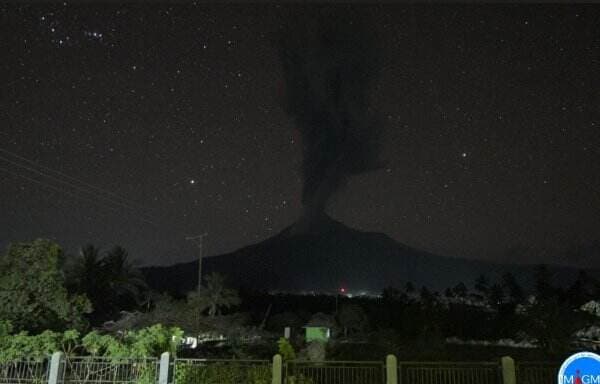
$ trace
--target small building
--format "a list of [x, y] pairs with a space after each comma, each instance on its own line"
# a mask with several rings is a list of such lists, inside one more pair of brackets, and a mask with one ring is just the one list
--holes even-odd
[[335, 323], [333, 316], [321, 313], [316, 313], [318, 314], [313, 315], [309, 322], [303, 327], [305, 330], [305, 339], [307, 343], [314, 341], [327, 342], [331, 337], [331, 329]]
[[305, 326], [305, 337], [307, 343], [314, 341], [318, 341], [326, 343], [329, 339], [331, 335], [330, 329], [328, 327], [310, 326]]

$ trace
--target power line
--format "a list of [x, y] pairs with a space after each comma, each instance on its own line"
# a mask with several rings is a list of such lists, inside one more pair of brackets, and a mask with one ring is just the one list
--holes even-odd
[[121, 196], [111, 191], [95, 186], [80, 179], [71, 176], [38, 163], [30, 159], [28, 159], [15, 153], [2, 148], [0, 148], [0, 152], [5, 153], [28, 163], [54, 173], [63, 177], [84, 185], [89, 188], [97, 191], [103, 193], [111, 195], [118, 199], [131, 205], [136, 206], [141, 209], [148, 210], [149, 208], [145, 207], [130, 199]]
[[[109, 202], [132, 210], [139, 213], [141, 209], [146, 210], [150, 209], [143, 206], [130, 199], [121, 196], [113, 192], [93, 185], [84, 181], [48, 167], [26, 158], [8, 150], [0, 148], [0, 152], [7, 154], [22, 161], [30, 164], [41, 169], [32, 168], [23, 164], [19, 164], [12, 159], [0, 156], [0, 158], [12, 164], [40, 175], [70, 186], [76, 190], [84, 192], [96, 198], [94, 199], [81, 195], [30, 177], [17, 173], [15, 173], [8, 169], [0, 167], [1, 170], [12, 175], [49, 188], [73, 197], [97, 204], [112, 210], [113, 211], [118, 211], [118, 209], [97, 199], [103, 199]], [[147, 217], [137, 216], [140, 220], [158, 227], [156, 220], [151, 214], [143, 213]], [[60, 177], [79, 183], [87, 187], [87, 189], [69, 181], [63, 180]], [[108, 194], [121, 201], [102, 195], [102, 193]], [[198, 237], [194, 237], [189, 239], [199, 241]], [[202, 251], [200, 248], [200, 259], [202, 259]], [[201, 268], [199, 270], [199, 276], [201, 279]], [[39, 169], [47, 170], [49, 172], [44, 172]], [[177, 220], [177, 223], [185, 225]], [[56, 175], [49, 174], [50, 171]], [[202, 238], [205, 234], [199, 236]], [[200, 268], [202, 264], [200, 260]]]
[[[135, 211], [139, 211], [139, 208], [124, 203], [107, 197], [99, 194], [96, 192], [90, 191], [68, 181], [62, 180], [61, 179], [33, 168], [20, 164], [4, 157], [0, 155], [0, 160], [3, 160], [9, 163], [27, 170], [37, 174], [67, 185], [77, 190], [91, 195], [96, 198], [105, 200], [112, 203]], [[146, 216], [153, 219], [153, 217], [148, 214], [144, 213], [142, 214]]]
[[[94, 203], [114, 211], [119, 211], [119, 209], [113, 206], [103, 203], [98, 200], [94, 200], [87, 197], [78, 195], [52, 185], [39, 180], [34, 179], [17, 173], [15, 173], [8, 169], [0, 167], [0, 171], [3, 171], [14, 176], [27, 180], [33, 183], [39, 184], [54, 190], [65, 194], [70, 196]], [[157, 224], [140, 216], [138, 216], [139, 219], [145, 222], [156, 226]]]

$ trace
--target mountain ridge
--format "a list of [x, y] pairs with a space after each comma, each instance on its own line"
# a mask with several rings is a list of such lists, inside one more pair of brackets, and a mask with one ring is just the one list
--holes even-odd
[[[384, 287], [391, 286], [402, 287], [408, 280], [418, 287], [423, 286], [439, 291], [462, 282], [470, 286], [479, 275], [485, 275], [492, 281], [498, 281], [503, 273], [510, 271], [527, 290], [531, 288], [535, 265], [505, 264], [486, 261], [443, 256], [419, 250], [399, 242], [382, 233], [360, 231], [323, 215], [307, 225], [300, 220], [285, 228], [276, 235], [265, 240], [218, 256], [205, 257], [203, 263], [203, 274], [217, 272], [225, 275], [232, 286], [264, 290], [307, 292], [334, 292], [342, 287], [351, 292], [361, 292], [380, 293]], [[152, 289], [179, 294], [192, 290], [197, 286], [197, 260], [165, 267], [149, 267], [141, 268]], [[577, 268], [564, 266], [547, 266], [559, 284], [568, 283], [577, 277]]]

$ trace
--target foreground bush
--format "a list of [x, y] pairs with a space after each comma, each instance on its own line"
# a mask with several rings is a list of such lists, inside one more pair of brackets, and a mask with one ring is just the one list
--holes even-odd
[[0, 362], [20, 360], [42, 360], [54, 352], [61, 351], [69, 358], [76, 355], [80, 356], [84, 355], [117, 358], [142, 358], [159, 357], [162, 352], [170, 352], [175, 354], [177, 343], [184, 333], [177, 327], [165, 327], [159, 324], [135, 331], [124, 332], [118, 336], [103, 334], [93, 331], [82, 337], [77, 330], [69, 330], [61, 333], [52, 331], [45, 331], [36, 335], [30, 335], [24, 331], [12, 335], [12, 326], [8, 321], [0, 322]]

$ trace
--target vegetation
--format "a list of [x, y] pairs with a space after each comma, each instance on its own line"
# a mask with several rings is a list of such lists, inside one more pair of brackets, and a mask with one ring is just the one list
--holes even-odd
[[200, 292], [200, 297], [205, 300], [208, 306], [208, 315], [212, 317], [220, 314], [221, 308], [229, 308], [239, 304], [240, 300], [236, 291], [225, 286], [225, 279], [221, 274], [213, 273], [205, 277], [206, 287], [203, 287]]
[[325, 361], [326, 357], [326, 350], [325, 343], [320, 341], [315, 340], [309, 343], [306, 348], [305, 351], [306, 356], [309, 361], [320, 362]]
[[89, 244], [81, 248], [79, 255], [72, 263], [68, 271], [69, 278], [68, 283], [69, 290], [75, 293], [86, 295], [92, 303], [94, 323], [98, 324], [104, 321], [112, 319], [118, 315], [120, 311], [135, 309], [147, 299], [147, 286], [140, 272], [130, 262], [127, 251], [120, 246], [116, 246], [103, 255], [100, 249]]
[[85, 295], [75, 294], [69, 294], [65, 287], [64, 275], [62, 270], [64, 259], [62, 249], [55, 243], [49, 240], [39, 239], [29, 243], [18, 243], [10, 245], [7, 252], [0, 257], [0, 269], [2, 273], [0, 277], [0, 319], [9, 320], [16, 331], [24, 331], [41, 332], [45, 330], [58, 330], [73, 327], [77, 329], [83, 329], [86, 325], [83, 315], [92, 311], [89, 301]]
[[[67, 356], [80, 355], [115, 357], [136, 357], [157, 356], [166, 349], [175, 352], [172, 336], [190, 335], [219, 341], [214, 343], [198, 341], [197, 350], [179, 352], [206, 357], [268, 358], [278, 350], [285, 360], [303, 359], [378, 360], [390, 352], [402, 359], [495, 359], [500, 353], [513, 355], [526, 354], [555, 359], [585, 345], [582, 340], [600, 339], [600, 307], [596, 304], [600, 296], [600, 283], [594, 278], [582, 272], [570, 286], [558, 286], [544, 265], [537, 269], [531, 289], [521, 287], [514, 276], [505, 273], [497, 282], [481, 275], [470, 284], [460, 283], [440, 293], [408, 283], [384, 289], [380, 297], [337, 297], [322, 295], [277, 295], [248, 291], [239, 292], [228, 287], [223, 276], [215, 274], [207, 275], [204, 287], [178, 300], [167, 295], [149, 292], [138, 271], [133, 267], [125, 250], [117, 246], [105, 254], [91, 245], [83, 247], [71, 265], [66, 265], [59, 245], [47, 240], [12, 245], [0, 259], [0, 266], [4, 272], [0, 278], [0, 359], [41, 358], [56, 350], [63, 350]], [[330, 328], [332, 337], [327, 343], [306, 344], [302, 327], [307, 325]], [[279, 338], [286, 326], [292, 327], [292, 339]], [[90, 332], [86, 320], [97, 328]]]
[[340, 325], [343, 329], [344, 336], [348, 336], [349, 333], [354, 333], [363, 331], [367, 328], [368, 324], [368, 319], [366, 314], [363, 309], [359, 305], [351, 304], [347, 304], [342, 306], [338, 315], [338, 321]]
[[285, 338], [281, 337], [283, 338], [279, 338], [278, 343], [278, 352], [282, 357], [283, 361], [290, 360], [294, 360], [296, 357], [295, 351], [293, 347], [289, 341]]
[[48, 330], [32, 336], [25, 331], [13, 333], [11, 323], [3, 320], [0, 324], [0, 362], [31, 359], [42, 360], [57, 351], [62, 351], [66, 357], [88, 355], [115, 358], [140, 358], [159, 357], [161, 353], [166, 352], [176, 353], [177, 341], [183, 336], [183, 332], [177, 327], [165, 327], [159, 324], [135, 331], [130, 331], [117, 336], [102, 334], [97, 331], [92, 331], [82, 337], [79, 331], [73, 329], [62, 332], [57, 332]]

